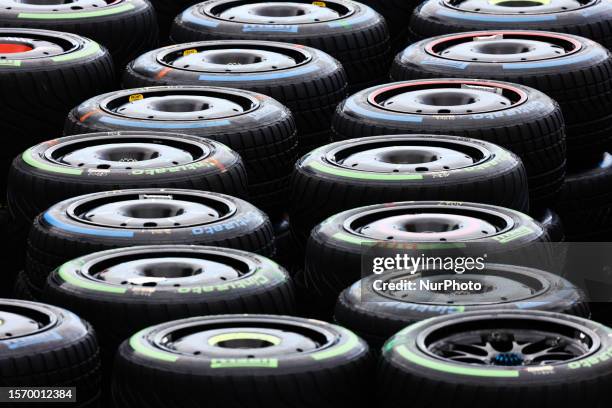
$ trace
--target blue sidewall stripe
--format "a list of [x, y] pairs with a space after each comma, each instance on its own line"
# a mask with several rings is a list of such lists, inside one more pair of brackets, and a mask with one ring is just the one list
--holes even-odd
[[242, 75], [200, 75], [198, 80], [205, 81], [248, 81], [267, 80], [284, 78], [298, 76], [315, 71], [319, 68], [314, 65], [303, 67], [304, 68], [285, 72], [279, 72], [264, 74]]
[[419, 123], [423, 121], [422, 117], [405, 114], [390, 114], [379, 112], [373, 112], [360, 107], [351, 99], [348, 99], [346, 103], [347, 108], [352, 110], [361, 115], [367, 117], [394, 121]]
[[507, 23], [516, 22], [518, 23], [523, 22], [535, 22], [552, 21], [556, 20], [556, 16], [552, 15], [532, 16], [517, 16], [507, 17], [488, 15], [471, 15], [442, 9], [437, 11], [437, 14], [462, 20], [496, 22], [509, 22]]
[[231, 124], [228, 120], [209, 121], [194, 123], [162, 123], [138, 122], [110, 117], [102, 117], [99, 121], [106, 123], [123, 126], [132, 127], [154, 129], [184, 129], [205, 128], [217, 126], [222, 126]]
[[81, 234], [88, 235], [101, 236], [112, 237], [131, 238], [134, 236], [134, 232], [130, 231], [112, 231], [100, 230], [89, 228], [80, 227], [67, 224], [56, 219], [50, 214], [46, 212], [43, 217], [45, 221], [51, 225], [60, 229]]

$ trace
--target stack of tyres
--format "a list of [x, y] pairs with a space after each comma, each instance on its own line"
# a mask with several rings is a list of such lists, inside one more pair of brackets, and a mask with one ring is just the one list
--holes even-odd
[[[529, 87], [500, 81], [467, 79], [452, 79], [441, 78], [397, 82], [370, 88], [352, 95], [339, 106], [333, 120], [334, 139], [345, 140], [363, 136], [416, 133], [448, 134], [483, 140], [497, 144], [511, 151], [520, 157], [526, 169], [529, 180], [529, 193], [533, 210], [549, 205], [561, 187], [565, 175], [566, 161], [565, 126], [562, 114], [557, 103], [541, 92]], [[502, 200], [504, 195], [501, 191], [494, 194]], [[513, 207], [523, 211], [528, 209]], [[435, 176], [444, 175], [443, 171]]]
[[172, 189], [132, 189], [89, 194], [65, 200], [51, 207], [35, 218], [29, 235], [28, 242], [25, 277], [32, 293], [39, 298], [49, 274], [55, 269], [66, 262], [89, 253], [121, 247], [164, 244], [185, 245], [210, 245], [240, 249], [272, 257], [275, 251], [272, 227], [267, 216], [251, 204], [241, 199], [221, 194], [194, 190]]
[[176, 43], [216, 40], [260, 40], [283, 41], [304, 45], [323, 51], [340, 61], [346, 71], [351, 91], [362, 89], [383, 82], [386, 78], [390, 56], [388, 32], [384, 18], [364, 4], [347, 0], [333, 0], [322, 2], [313, 2], [302, 0], [288, 2], [277, 0], [264, 2], [256, 0], [214, 0], [198, 4], [186, 10], [176, 18], [171, 33], [171, 39]]
[[15, 156], [33, 144], [40, 142], [53, 135], [60, 135], [67, 112], [82, 100], [112, 89], [114, 81], [114, 74], [111, 57], [107, 50], [94, 41], [72, 34], [41, 30], [14, 28], [0, 28], [0, 90], [4, 96], [0, 102], [0, 110], [3, 114], [0, 124], [0, 132], [3, 136], [0, 142], [0, 194], [4, 195], [6, 187], [6, 176], [10, 162]]
[[246, 167], [251, 200], [270, 214], [280, 212], [286, 202], [290, 174], [297, 155], [297, 136], [293, 116], [289, 110], [274, 99], [258, 93], [227, 88], [192, 86], [160, 86], [123, 90], [100, 95], [83, 102], [69, 113], [65, 126], [65, 134], [108, 132], [125, 130], [166, 131], [178, 132], [202, 138], [212, 139], [224, 144], [240, 154]]
[[180, 44], [148, 52], [129, 64], [123, 76], [123, 86], [129, 88], [165, 85], [198, 85], [231, 87], [265, 94], [282, 103], [290, 109], [296, 121], [300, 152], [305, 153], [316, 147], [331, 142], [331, 119], [336, 106], [346, 97], [347, 81], [344, 70], [338, 61], [322, 51], [300, 45], [267, 41], [223, 40]]
[[60, 0], [42, 1], [21, 1], [5, 0], [0, 11], [0, 26], [5, 27], [44, 29], [77, 34], [92, 39], [107, 48], [113, 57], [118, 72], [130, 61], [142, 53], [156, 46], [158, 39], [158, 29], [153, 8], [147, 0], [76, 0], [64, 1]]

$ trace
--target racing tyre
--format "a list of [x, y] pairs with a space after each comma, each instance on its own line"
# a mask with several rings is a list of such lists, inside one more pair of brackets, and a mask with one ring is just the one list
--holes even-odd
[[612, 231], [612, 155], [604, 153], [597, 164], [570, 170], [565, 182], [555, 208], [563, 221], [568, 241], [573, 242], [609, 242]]
[[[589, 162], [608, 147], [612, 138], [612, 56], [606, 48], [588, 39], [572, 35], [530, 31], [484, 31], [448, 35], [425, 40], [412, 45], [397, 56], [391, 70], [391, 77], [395, 80], [411, 80], [436, 77], [484, 78], [519, 83], [536, 89], [546, 94], [561, 106], [567, 129], [568, 158], [570, 162]], [[542, 132], [547, 133], [548, 126]]]
[[[414, 274], [403, 272], [369, 276], [357, 282], [342, 292], [337, 303], [334, 316], [337, 323], [353, 331], [366, 340], [372, 348], [379, 349], [387, 339], [407, 326], [429, 318], [473, 311], [500, 310], [540, 310], [571, 314], [588, 318], [589, 310], [584, 294], [567, 280], [554, 274], [539, 270], [511, 265], [488, 264], [484, 270], [464, 273], [459, 275], [453, 271], [429, 270]], [[413, 282], [417, 289], [412, 290], [393, 285], [397, 282]], [[447, 285], [451, 287], [438, 290], [429, 289], [426, 285]], [[477, 289], [477, 285], [481, 285], [481, 289]]]
[[[99, 406], [100, 392], [100, 369], [99, 350], [95, 335], [90, 325], [69, 311], [45, 304], [16, 300], [0, 299], [0, 317], [3, 327], [0, 342], [3, 351], [0, 355], [0, 386], [13, 388], [32, 387], [76, 387], [76, 400], [63, 406], [95, 408]], [[48, 403], [27, 403], [27, 407], [45, 407]]]
[[347, 140], [330, 144], [314, 151], [304, 157], [296, 164], [292, 181], [292, 191], [290, 211], [292, 231], [304, 243], [313, 227], [336, 213], [361, 206], [398, 201], [423, 200], [445, 200], [477, 202], [491, 204], [526, 212], [529, 204], [526, 174], [520, 159], [505, 149], [488, 142], [451, 136], [411, 135], [376, 136]]
[[28, 281], [28, 279], [24, 271], [19, 271], [17, 275], [14, 280], [14, 284], [12, 289], [12, 293], [6, 297], [13, 298], [23, 300], [31, 301], [40, 300], [42, 296], [40, 292], [33, 292], [34, 288]]
[[408, 41], [409, 27], [407, 23], [410, 19], [415, 8], [419, 5], [420, 0], [362, 0], [363, 3], [371, 7], [385, 18], [390, 34], [391, 51], [399, 50], [405, 47]]
[[[4, 195], [6, 190], [6, 176], [11, 162], [15, 156], [33, 144], [43, 141], [47, 136], [61, 133], [62, 125], [69, 110], [85, 99], [113, 88], [114, 76], [111, 57], [107, 51], [91, 40], [71, 34], [40, 30], [9, 28], [0, 28], [0, 90], [4, 96], [0, 101], [0, 111], [4, 114], [0, 123], [0, 132], [5, 135], [0, 142], [0, 191], [0, 195]], [[16, 5], [24, 3], [12, 3]]]
[[286, 316], [256, 315], [226, 315], [215, 317], [198, 317], [165, 323], [141, 331], [122, 344], [117, 355], [112, 391], [113, 401], [118, 408], [149, 406], [154, 407], [177, 403], [183, 406], [216, 406], [233, 407], [248, 406], [285, 407], [298, 400], [301, 407], [334, 407], [347, 405], [360, 406], [369, 398], [367, 391], [372, 368], [367, 345], [353, 333], [341, 327], [318, 321]]
[[267, 216], [252, 205], [240, 199], [222, 194], [192, 190], [166, 189], [134, 189], [95, 193], [62, 201], [36, 217], [28, 239], [28, 256], [26, 262], [26, 273], [31, 283], [42, 290], [50, 272], [66, 262], [86, 254], [121, 247], [166, 244], [212, 245], [246, 250], [267, 256], [274, 255], [274, 243], [272, 227]]
[[29, 149], [14, 160], [9, 176], [8, 202], [12, 212], [21, 218], [23, 222], [31, 223], [34, 217], [54, 204], [72, 197], [102, 191], [136, 188], [183, 188], [217, 192], [243, 198], [247, 197], [247, 182], [245, 170], [239, 155], [220, 143], [210, 140], [179, 134], [136, 131], [119, 131], [121, 132], [85, 134], [65, 137], [42, 143]]
[[409, 23], [409, 36], [414, 42], [440, 35], [461, 32], [481, 30], [511, 30], [515, 29], [551, 31], [583, 36], [612, 49], [612, 5], [607, 2], [595, 0], [567, 0], [533, 1], [514, 3], [507, 1], [492, 2], [487, 0], [427, 0], [416, 8]]
[[173, 131], [215, 140], [226, 145], [240, 154], [246, 167], [249, 184], [249, 194], [253, 202], [266, 211], [273, 213], [283, 207], [287, 201], [290, 174], [297, 157], [297, 136], [293, 116], [288, 109], [273, 99], [258, 93], [226, 88], [190, 86], [167, 86], [130, 89], [101, 95], [88, 100], [72, 110], [67, 119], [65, 129], [66, 134], [75, 134], [118, 131], [123, 130]]
[[305, 45], [323, 51], [339, 60], [345, 69], [352, 90], [362, 89], [375, 84], [384, 82], [390, 61], [389, 36], [384, 18], [369, 7], [353, 1], [339, 0], [312, 3], [304, 0], [297, 0], [293, 2], [246, 0], [214, 0], [198, 4], [189, 8], [177, 17], [171, 30], [171, 39], [176, 43], [209, 40], [260, 40], [281, 41]]
[[230, 87], [252, 91], [267, 95], [282, 103], [290, 109], [296, 121], [300, 152], [304, 153], [331, 141], [331, 119], [336, 106], [346, 97], [347, 81], [343, 68], [336, 60], [323, 52], [307, 47], [285, 43], [262, 41], [232, 41], [226, 40], [181, 44], [167, 47], [146, 53], [127, 66], [123, 79], [123, 85], [127, 88], [163, 85], [200, 85]]
[[[113, 351], [108, 353], [110, 358], [121, 342], [145, 327], [173, 320], [195, 316], [247, 313], [291, 314], [294, 310], [293, 289], [289, 277], [284, 269], [265, 257], [247, 252], [225, 248], [194, 246], [161, 245], [115, 249], [87, 255], [68, 262], [56, 270], [49, 276], [43, 297], [46, 302], [70, 309], [89, 321], [97, 331], [102, 347]], [[107, 363], [113, 360], [103, 359]]]
[[0, 273], [0, 297], [7, 297], [11, 292], [15, 278], [19, 270], [23, 269], [25, 258], [25, 234], [22, 228], [20, 228], [6, 207], [0, 204], [0, 229], [4, 237], [4, 248], [5, 254], [3, 267]]
[[338, 107], [333, 120], [334, 140], [344, 140], [364, 136], [415, 133], [454, 135], [487, 141], [506, 148], [520, 157], [527, 171], [532, 207], [536, 208], [548, 205], [560, 188], [564, 178], [566, 149], [563, 117], [558, 105], [546, 95], [534, 89], [504, 82], [461, 79], [437, 79], [430, 80], [398, 82], [371, 88], [350, 96]]
[[77, 34], [91, 39], [105, 46], [110, 52], [117, 68], [118, 72], [130, 61], [142, 53], [156, 47], [158, 39], [158, 30], [154, 11], [148, 0], [28, 0], [24, 1], [2, 0], [0, 4], [0, 26], [7, 27], [46, 29]]
[[561, 219], [558, 214], [554, 211], [550, 209], [543, 209], [535, 213], [533, 218], [537, 220], [547, 232], [549, 236], [551, 242], [565, 242], [565, 233], [563, 223]]
[[[404, 329], [385, 344], [379, 366], [377, 383], [379, 403], [385, 406], [409, 407], [426, 407], [433, 403], [451, 408], [470, 406], [476, 408], [495, 406], [505, 408], [526, 405], [551, 408], [564, 404], [580, 403], [590, 407], [604, 408], [608, 403], [601, 390], [612, 378], [612, 360], [609, 355], [612, 344], [611, 330], [607, 327], [580, 317], [563, 314], [539, 311], [488, 311], [461, 314], [429, 319]], [[410, 404], [406, 399], [406, 390], [410, 390]]]
[[550, 238], [542, 226], [528, 216], [514, 210], [483, 204], [455, 202], [418, 201], [381, 204], [363, 207], [342, 212], [327, 219], [312, 230], [307, 246], [305, 271], [301, 282], [300, 295], [313, 301], [312, 313], [327, 316], [331, 312], [338, 296], [343, 290], [369, 273], [367, 268], [369, 258], [381, 252], [388, 257], [399, 253], [415, 257], [428, 256], [464, 256], [471, 255], [480, 257], [487, 253], [487, 262], [510, 259], [517, 264], [531, 264], [525, 266], [540, 266], [545, 270], [555, 265], [553, 256], [546, 245]]

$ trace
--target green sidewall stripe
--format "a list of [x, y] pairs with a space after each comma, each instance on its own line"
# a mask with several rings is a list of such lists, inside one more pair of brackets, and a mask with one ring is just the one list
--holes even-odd
[[61, 279], [68, 283], [78, 287], [95, 291], [102, 292], [120, 294], [124, 294], [127, 290], [126, 288], [110, 286], [111, 285], [105, 285], [81, 279], [69, 273], [68, 270], [69, 268], [73, 267], [73, 263], [66, 263], [60, 267], [58, 273]]
[[315, 161], [306, 164], [310, 167], [324, 173], [349, 178], [367, 180], [418, 180], [422, 180], [424, 176], [417, 174], [380, 174], [356, 171], [331, 167]]
[[457, 366], [441, 362], [438, 362], [427, 359], [417, 355], [408, 350], [405, 345], [400, 345], [394, 349], [401, 357], [415, 364], [437, 371], [467, 376], [506, 378], [514, 378], [519, 377], [519, 371], [514, 370], [479, 369], [467, 367]]
[[58, 166], [51, 165], [37, 161], [34, 156], [31, 148], [22, 154], [22, 158], [25, 163], [31, 166], [45, 171], [64, 174], [77, 175], [81, 175], [83, 170], [77, 169], [65, 168]]
[[51, 59], [55, 62], [61, 62], [78, 59], [92, 55], [100, 51], [100, 44], [93, 42], [91, 42], [88, 47], [76, 52], [58, 56]]
[[76, 19], [105, 16], [116, 14], [136, 8], [133, 4], [128, 3], [120, 6], [93, 11], [78, 12], [58, 13], [53, 12], [47, 13], [19, 13], [17, 18], [30, 19], [43, 19], [47, 20], [60, 19]]
[[170, 362], [176, 362], [178, 356], [168, 353], [161, 351], [154, 350], [147, 347], [141, 342], [141, 338], [146, 329], [137, 333], [130, 338], [129, 344], [134, 351], [138, 353], [154, 359]]

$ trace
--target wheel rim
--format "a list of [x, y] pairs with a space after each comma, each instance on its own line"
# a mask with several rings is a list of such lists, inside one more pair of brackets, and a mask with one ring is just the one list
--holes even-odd
[[175, 89], [165, 91], [145, 91], [140, 94], [125, 94], [111, 97], [101, 103], [101, 108], [111, 114], [132, 118], [160, 121], [195, 121], [227, 118], [244, 114], [259, 106], [258, 101], [249, 95], [245, 96], [230, 91], [222, 92], [210, 90], [204, 91], [192, 91]]
[[594, 3], [592, 0], [450, 0], [445, 3], [453, 8], [465, 11], [484, 13], [508, 15], [526, 15], [555, 13], [576, 10]]
[[456, 323], [435, 326], [419, 334], [417, 344], [421, 350], [436, 358], [463, 364], [493, 366], [531, 366], [552, 365], [569, 362], [592, 354], [600, 345], [599, 339], [591, 330], [568, 321], [552, 318], [538, 316], [539, 320], [529, 317], [508, 314], [500, 316], [468, 318]]
[[290, 324], [272, 320], [256, 321], [245, 318], [235, 322], [213, 323], [206, 324], [197, 322], [185, 324], [181, 327], [165, 331], [156, 335], [154, 341], [160, 347], [174, 353], [193, 356], [223, 355], [223, 357], [252, 359], [283, 355], [297, 355], [317, 351], [330, 345], [333, 341], [332, 333], [322, 328], [315, 328], [305, 324]]
[[123, 0], [0, 0], [0, 8], [9, 9], [18, 11], [57, 12], [64, 12], [88, 10], [96, 10], [123, 2]]
[[72, 44], [68, 41], [58, 41], [52, 37], [30, 33], [21, 32], [17, 30], [13, 31], [7, 30], [0, 30], [0, 60], [22, 60], [42, 58], [58, 56], [79, 47], [76, 44]]
[[362, 212], [347, 219], [344, 224], [344, 229], [349, 232], [366, 238], [384, 241], [435, 242], [476, 240], [494, 236], [510, 229], [514, 224], [511, 218], [500, 213], [486, 210], [463, 209], [441, 209], [435, 206], [417, 208], [409, 206], [401, 206], [382, 208]]
[[55, 325], [57, 321], [55, 317], [41, 310], [32, 308], [15, 305], [0, 304], [0, 341], [5, 340], [10, 340], [34, 334], [45, 330]]
[[178, 49], [174, 48], [163, 52], [158, 55], [158, 62], [172, 68], [196, 72], [230, 73], [255, 72], [268, 72], [297, 67], [311, 60], [311, 56], [307, 52], [289, 46], [261, 44], [251, 44], [236, 41], [223, 44], [215, 44], [195, 45]]
[[105, 227], [128, 229], [168, 229], [210, 224], [227, 218], [235, 213], [236, 208], [233, 203], [221, 197], [199, 197], [180, 194], [150, 193], [126, 194], [122, 196], [108, 197], [75, 203], [68, 208], [67, 212], [70, 217], [80, 222]]
[[424, 82], [402, 83], [381, 88], [370, 94], [368, 101], [373, 105], [381, 109], [397, 113], [430, 115], [459, 114], [474, 114], [492, 112], [505, 109], [520, 104], [526, 99], [526, 94], [517, 88], [496, 83], [464, 81], [434, 81], [430, 82]]
[[393, 283], [403, 281], [411, 281], [420, 289], [420, 281], [427, 281], [431, 283], [440, 283], [446, 280], [451, 279], [459, 283], [476, 282], [482, 284], [482, 290], [437, 291], [413, 290], [376, 290], [378, 294], [386, 298], [396, 301], [443, 306], [453, 305], [462, 306], [486, 305], [524, 301], [547, 292], [550, 284], [539, 275], [525, 272], [521, 273], [498, 269], [488, 264], [486, 271], [476, 274], [449, 274], [444, 272], [434, 271], [421, 272], [417, 274], [395, 274], [383, 279], [383, 281]]
[[394, 140], [375, 142], [368, 141], [354, 144], [348, 147], [342, 146], [329, 152], [325, 158], [328, 163], [352, 170], [382, 173], [412, 173], [453, 170], [473, 166], [484, 162], [491, 158], [490, 152], [477, 145], [469, 143], [456, 143], [423, 139], [406, 140], [398, 138]]
[[565, 57], [578, 51], [583, 47], [577, 40], [561, 35], [536, 33], [532, 32], [521, 33], [503, 32], [481, 32], [483, 33], [462, 34], [454, 36], [450, 36], [437, 40], [426, 46], [426, 51], [430, 54], [446, 59], [484, 63], [523, 62], [544, 60]]
[[256, 3], [233, 6], [223, 11], [219, 14], [220, 18], [227, 20], [246, 23], [263, 24], [297, 24], [312, 23], [332, 21], [341, 17], [339, 12], [330, 8], [317, 6], [312, 4], [289, 2], [280, 2], [276, 3]]
[[171, 136], [149, 135], [140, 136], [134, 135], [127, 135], [108, 138], [95, 136], [89, 138], [61, 142], [45, 150], [44, 156], [47, 161], [66, 166], [87, 169], [110, 170], [126, 170], [171, 167], [183, 165], [208, 158], [212, 153], [211, 148], [203, 143], [195, 143]]

